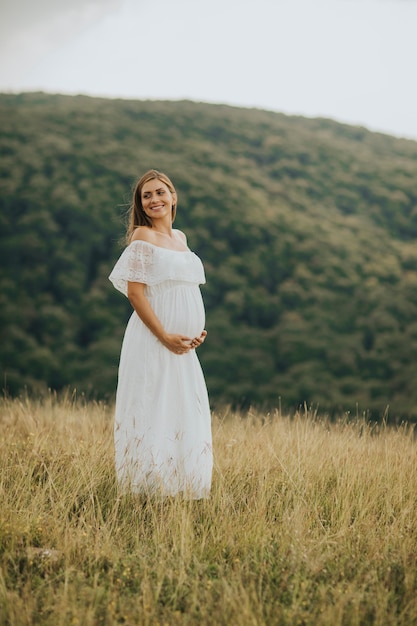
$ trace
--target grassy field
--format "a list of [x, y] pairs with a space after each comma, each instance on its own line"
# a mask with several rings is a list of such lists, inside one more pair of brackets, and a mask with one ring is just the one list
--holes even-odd
[[119, 493], [114, 477], [112, 451], [112, 407], [52, 397], [42, 400], [3, 400], [0, 409], [0, 624], [5, 626], [42, 625], [52, 626], [139, 625], [330, 625], [417, 625], [417, 452], [413, 428], [377, 426], [358, 418], [331, 423], [307, 411], [290, 419], [280, 415], [226, 413], [213, 416], [215, 467], [212, 495], [207, 501], [193, 502], [174, 499], [148, 501]]

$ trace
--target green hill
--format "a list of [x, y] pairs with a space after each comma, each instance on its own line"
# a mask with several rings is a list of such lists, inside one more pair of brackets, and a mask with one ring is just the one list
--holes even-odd
[[175, 183], [180, 197], [176, 225], [187, 232], [190, 246], [204, 259], [208, 283], [202, 290], [207, 310], [208, 340], [199, 353], [213, 404], [280, 406], [290, 408], [305, 403], [330, 411], [369, 411], [378, 418], [389, 404], [390, 417], [417, 418], [417, 143], [322, 119], [307, 119], [263, 111], [188, 102], [131, 101], [38, 94], [0, 95], [1, 275], [0, 305], [2, 382], [12, 394], [28, 389], [73, 387], [101, 398], [114, 393], [121, 340], [131, 305], [111, 287], [107, 277], [122, 248], [123, 218], [135, 178], [152, 166], [167, 172]]

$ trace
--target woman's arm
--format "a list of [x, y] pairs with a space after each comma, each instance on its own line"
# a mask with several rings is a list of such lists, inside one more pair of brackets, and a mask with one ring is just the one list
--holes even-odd
[[143, 322], [164, 346], [171, 351], [177, 354], [183, 354], [187, 352], [192, 348], [191, 343], [191, 338], [177, 334], [167, 333], [163, 327], [160, 321], [154, 312], [145, 294], [145, 284], [134, 282], [128, 282], [128, 298], [137, 314]]

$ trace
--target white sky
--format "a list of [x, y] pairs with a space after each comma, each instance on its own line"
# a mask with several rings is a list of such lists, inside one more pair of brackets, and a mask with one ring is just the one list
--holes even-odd
[[393, 134], [417, 139], [417, 0], [0, 0], [0, 92], [37, 90], [141, 99], [185, 99], [249, 106], [309, 116], [323, 116]]

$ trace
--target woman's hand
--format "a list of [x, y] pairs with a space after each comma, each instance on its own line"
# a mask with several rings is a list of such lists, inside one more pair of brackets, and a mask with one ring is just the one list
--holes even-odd
[[190, 344], [191, 348], [195, 349], [196, 348], [198, 347], [204, 342], [207, 335], [207, 331], [205, 330], [203, 330], [200, 336], [195, 338], [191, 340]]
[[191, 350], [191, 344], [193, 340], [188, 337], [177, 334], [167, 334], [161, 339], [161, 343], [168, 349], [178, 355], [185, 354]]
[[166, 348], [178, 355], [184, 354], [188, 353], [191, 349], [194, 349], [200, 346], [204, 341], [208, 331], [203, 330], [200, 336], [192, 339], [188, 337], [176, 334], [167, 334], [161, 341]]

